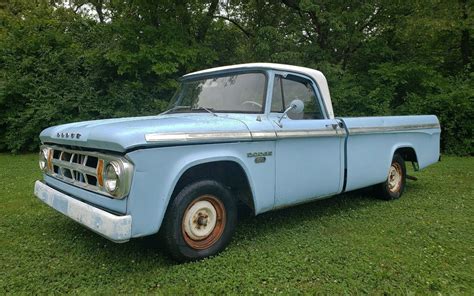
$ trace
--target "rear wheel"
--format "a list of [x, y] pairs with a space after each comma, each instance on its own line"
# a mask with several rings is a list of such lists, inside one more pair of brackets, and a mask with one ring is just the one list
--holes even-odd
[[190, 261], [200, 259], [217, 254], [225, 248], [230, 241], [235, 229], [237, 218], [237, 213], [235, 201], [229, 190], [220, 183], [212, 180], [203, 180], [190, 184], [180, 191], [171, 203], [166, 214], [162, 231], [163, 237], [167, 248], [172, 257], [179, 261]]
[[393, 157], [391, 165], [389, 169], [387, 180], [379, 185], [379, 194], [380, 198], [386, 200], [390, 200], [397, 199], [401, 197], [404, 191], [406, 182], [406, 169], [404, 160], [400, 154], [396, 153]]

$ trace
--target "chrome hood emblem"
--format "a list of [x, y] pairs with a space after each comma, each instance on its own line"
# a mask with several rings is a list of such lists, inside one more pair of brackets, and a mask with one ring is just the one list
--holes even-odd
[[81, 138], [81, 134], [79, 133], [70, 133], [66, 132], [66, 133], [63, 132], [59, 133], [59, 132], [56, 134], [57, 138], [75, 139], [79, 139]]

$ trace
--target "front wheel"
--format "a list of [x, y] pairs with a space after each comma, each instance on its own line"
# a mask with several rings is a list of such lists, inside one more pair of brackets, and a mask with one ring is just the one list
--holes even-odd
[[179, 261], [191, 261], [200, 259], [217, 254], [225, 248], [229, 243], [234, 232], [237, 220], [237, 211], [235, 201], [228, 189], [220, 183], [212, 180], [203, 180], [191, 184], [182, 189], [171, 202], [164, 220], [163, 229], [163, 237], [167, 248], [172, 257]]
[[380, 198], [386, 200], [390, 200], [397, 199], [401, 197], [404, 191], [406, 182], [406, 171], [405, 162], [401, 155], [397, 153], [393, 157], [391, 165], [388, 173], [387, 180], [379, 185], [379, 194]]

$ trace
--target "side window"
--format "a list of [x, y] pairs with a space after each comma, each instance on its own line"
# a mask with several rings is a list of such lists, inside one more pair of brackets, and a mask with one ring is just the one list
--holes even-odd
[[294, 119], [323, 119], [324, 117], [316, 95], [310, 81], [301, 77], [293, 75], [288, 75], [285, 77], [277, 75], [274, 81], [271, 112], [283, 112], [293, 100], [298, 99], [304, 102], [304, 111], [300, 114], [295, 114], [291, 112], [288, 113], [289, 118]]

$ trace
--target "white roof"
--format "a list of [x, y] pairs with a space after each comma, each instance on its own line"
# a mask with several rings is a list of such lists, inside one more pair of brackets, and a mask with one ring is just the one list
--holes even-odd
[[248, 68], [251, 69], [260, 68], [277, 70], [278, 71], [285, 71], [303, 74], [312, 78], [318, 85], [320, 91], [330, 119], [334, 118], [334, 114], [328, 86], [327, 81], [324, 75], [319, 71], [314, 69], [303, 67], [283, 64], [271, 63], [247, 63], [245, 64], [239, 64], [227, 66], [218, 67], [202, 70], [190, 73], [183, 76], [184, 77], [195, 76], [193, 75], [209, 74], [215, 72]]

